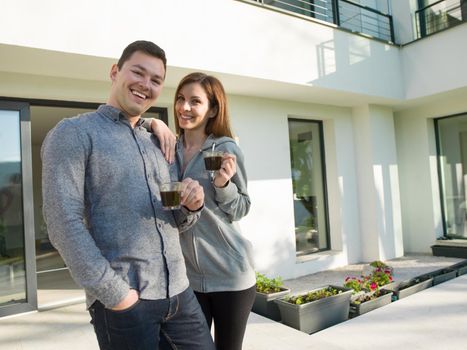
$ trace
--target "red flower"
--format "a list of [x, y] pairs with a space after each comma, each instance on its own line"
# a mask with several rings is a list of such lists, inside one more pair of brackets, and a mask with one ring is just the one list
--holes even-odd
[[377, 288], [377, 284], [374, 282], [372, 282], [370, 286], [371, 291], [372, 290], [375, 290]]

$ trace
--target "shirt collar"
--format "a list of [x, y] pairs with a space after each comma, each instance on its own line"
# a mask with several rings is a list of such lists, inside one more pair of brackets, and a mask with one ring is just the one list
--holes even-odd
[[[110, 105], [106, 104], [105, 104], [98, 107], [97, 111], [106, 117], [116, 122], [122, 120], [128, 121], [127, 120], [127, 119], [123, 113], [123, 112], [116, 108]], [[144, 120], [140, 117], [136, 124], [136, 126], [140, 126], [143, 124]]]

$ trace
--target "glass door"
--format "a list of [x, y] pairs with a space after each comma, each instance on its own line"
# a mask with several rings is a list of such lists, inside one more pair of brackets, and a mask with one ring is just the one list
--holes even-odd
[[444, 233], [446, 237], [458, 239], [467, 239], [467, 113], [455, 116], [436, 119], [435, 123], [437, 139], [438, 153], [438, 163], [440, 178], [440, 186]]
[[293, 201], [295, 221], [296, 251], [297, 256], [306, 255], [317, 252], [330, 249], [329, 236], [326, 192], [322, 122], [300, 119], [288, 119], [289, 130], [290, 152], [293, 194]]
[[32, 213], [32, 200], [30, 138], [29, 127], [29, 109], [27, 104], [0, 101], [0, 236], [0, 316], [13, 313], [35, 309], [37, 304], [35, 290], [35, 266], [33, 254], [32, 226], [33, 222]]

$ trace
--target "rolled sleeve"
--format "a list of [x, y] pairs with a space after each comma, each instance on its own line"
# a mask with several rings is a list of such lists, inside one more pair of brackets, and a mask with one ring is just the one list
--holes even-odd
[[201, 208], [196, 211], [191, 211], [187, 208], [183, 206], [182, 205], [181, 209], [174, 213], [180, 233], [186, 231], [192, 227], [197, 221], [200, 217], [201, 213], [204, 208], [204, 204]]

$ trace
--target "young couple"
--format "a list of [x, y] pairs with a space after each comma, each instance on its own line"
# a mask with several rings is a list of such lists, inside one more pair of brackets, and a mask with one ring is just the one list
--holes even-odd
[[[108, 101], [94, 112], [63, 120], [49, 132], [42, 147], [44, 216], [46, 220], [50, 239], [65, 261], [75, 281], [85, 289], [91, 320], [101, 349], [241, 349], [246, 322], [255, 297], [255, 281], [250, 244], [240, 233], [235, 222], [247, 214], [250, 206], [242, 153], [232, 138], [224, 89], [216, 78], [200, 73], [193, 73], [183, 78], [176, 90], [174, 106], [175, 125], [179, 136], [174, 153], [173, 136], [161, 121], [145, 121], [140, 117], [157, 99], [162, 89], [166, 72], [165, 51], [150, 41], [136, 41], [128, 46], [110, 72], [112, 84]], [[162, 209], [159, 186], [169, 181], [183, 181], [182, 209], [170, 211]], [[216, 150], [224, 152], [221, 168], [212, 182], [205, 169], [202, 151], [212, 149], [214, 142]], [[214, 320], [215, 346], [209, 333]], [[155, 136], [145, 129], [153, 129]]]

